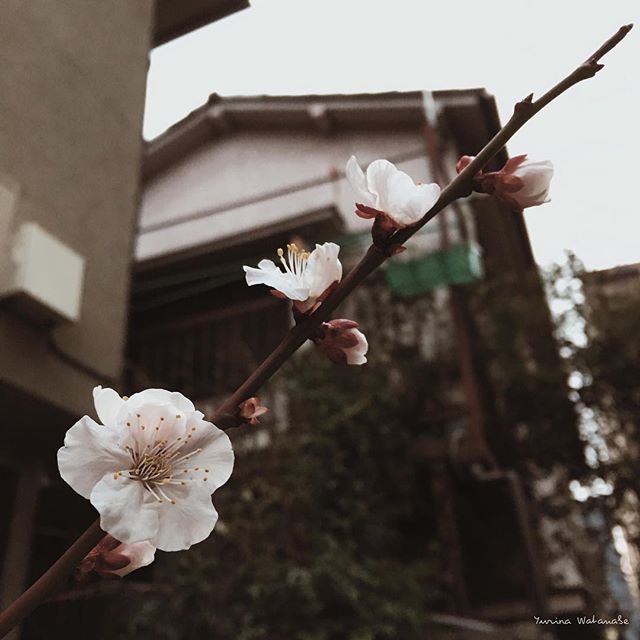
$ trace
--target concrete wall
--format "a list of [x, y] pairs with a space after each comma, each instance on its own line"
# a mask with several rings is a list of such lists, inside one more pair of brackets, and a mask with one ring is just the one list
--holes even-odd
[[[133, 222], [137, 204], [142, 119], [153, 14], [153, 0], [67, 0], [53, 3], [46, 0], [3, 0], [0, 15], [0, 167], [0, 211], [0, 279], [11, 276], [11, 235], [23, 221], [34, 221], [85, 258], [86, 268], [80, 322], [56, 327], [52, 332], [32, 326], [0, 304], [0, 384], [8, 384], [74, 414], [89, 411], [91, 386], [119, 376], [122, 368]], [[76, 369], [53, 352], [49, 345], [52, 336], [62, 350], [80, 363], [97, 371], [97, 378]], [[11, 207], [8, 193], [17, 189], [19, 196]]]
[[[396, 164], [418, 181], [429, 182], [429, 172], [423, 137], [417, 131], [368, 131], [346, 132], [327, 136], [320, 133], [295, 131], [243, 131], [212, 140], [149, 181], [144, 187], [140, 222], [142, 231], [137, 241], [136, 258], [141, 261], [211, 243], [303, 213], [334, 206], [341, 212], [347, 231], [356, 232], [370, 229], [371, 223], [354, 215], [354, 193], [344, 178], [277, 197], [262, 197], [274, 190], [328, 177], [332, 168], [342, 172], [350, 155], [355, 154], [363, 167], [378, 157], [414, 156], [416, 158]], [[182, 217], [212, 209], [221, 208], [217, 213], [179, 224], [153, 230], [153, 226], [170, 221], [179, 222]], [[233, 202], [256, 197], [258, 202], [242, 206], [233, 206]]]

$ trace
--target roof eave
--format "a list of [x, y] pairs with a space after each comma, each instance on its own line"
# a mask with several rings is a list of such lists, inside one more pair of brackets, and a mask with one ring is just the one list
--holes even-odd
[[247, 0], [156, 0], [156, 10], [153, 46], [157, 47], [170, 41], [251, 6]]
[[[425, 122], [423, 91], [349, 95], [337, 94], [330, 95], [223, 97], [213, 93], [206, 104], [196, 109], [156, 138], [148, 143], [143, 163], [143, 179], [150, 179], [199, 146], [229, 132], [240, 130], [304, 130], [325, 133], [332, 131], [364, 129], [407, 130], [421, 128]], [[439, 105], [448, 115], [452, 131], [457, 139], [473, 134], [484, 143], [488, 131], [500, 129], [494, 98], [483, 89], [437, 91], [432, 94]], [[480, 121], [481, 126], [466, 126], [472, 121]], [[469, 118], [470, 112], [477, 117]]]

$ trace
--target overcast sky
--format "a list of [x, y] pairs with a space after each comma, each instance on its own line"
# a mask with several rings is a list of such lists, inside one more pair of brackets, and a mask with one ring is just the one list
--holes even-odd
[[640, 141], [640, 2], [636, 0], [505, 0], [437, 2], [426, 0], [253, 0], [252, 7], [152, 51], [144, 134], [150, 139], [203, 103], [212, 92], [228, 95], [331, 93], [483, 87], [495, 95], [503, 122], [509, 117], [514, 103], [529, 93], [540, 94], [557, 82], [622, 25], [634, 21], [637, 26], [621, 44], [603, 60], [607, 66], [593, 79], [574, 87], [524, 127], [507, 146], [511, 155], [527, 152], [532, 159], [551, 159], [556, 166], [551, 203], [527, 211], [526, 218], [536, 257], [542, 266], [563, 257], [565, 249], [571, 249], [593, 269], [640, 261], [640, 220], [636, 189], [640, 182], [636, 162]]

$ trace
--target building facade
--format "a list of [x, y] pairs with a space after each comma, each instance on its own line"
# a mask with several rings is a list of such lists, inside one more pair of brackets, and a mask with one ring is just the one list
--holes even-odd
[[93, 518], [92, 510], [59, 486], [54, 457], [66, 430], [80, 415], [91, 412], [91, 389], [98, 384], [119, 385], [124, 364], [131, 262], [143, 144], [141, 133], [149, 50], [154, 46], [245, 6], [246, 2], [220, 1], [172, 3], [149, 0], [103, 2], [78, 0], [61, 3], [6, 1], [0, 9], [0, 221], [0, 404], [3, 416], [0, 426], [0, 513], [0, 607], [13, 600]]
[[[344, 176], [345, 160], [354, 153], [364, 165], [382, 154], [418, 180], [426, 180], [443, 166], [453, 167], [460, 150], [478, 150], [498, 124], [494, 101], [481, 90], [455, 92], [330, 96], [223, 98], [217, 96], [149, 144], [143, 167], [144, 183], [135, 253], [136, 265], [131, 321], [132, 366], [152, 379], [171, 360], [157, 353], [163, 350], [162, 324], [186, 323], [193, 329], [195, 316], [202, 315], [203, 336], [209, 335], [207, 315], [233, 303], [240, 314], [242, 304], [270, 304], [276, 316], [283, 305], [243, 285], [242, 266], [274, 254], [276, 248], [299, 236], [308, 244], [341, 237], [343, 260], [349, 267], [367, 248], [369, 223], [353, 215], [353, 195]], [[480, 252], [487, 272], [530, 273], [534, 264], [522, 218], [500, 210], [492, 203], [480, 200], [460, 206], [431, 223], [387, 274], [399, 289], [430, 287], [430, 282], [412, 282], [413, 264], [439, 249], [458, 251], [461, 269], [470, 279]], [[209, 347], [198, 347], [198, 328], [184, 332], [190, 344], [185, 350], [203, 357]], [[201, 361], [194, 378], [202, 381], [201, 370], [211, 368]], [[266, 341], [270, 347], [287, 327], [281, 321], [279, 334]], [[431, 141], [429, 131], [437, 129], [437, 141]], [[155, 354], [148, 364], [144, 352]], [[233, 376], [227, 379], [231, 386], [239, 380]], [[475, 221], [478, 216], [484, 221], [480, 229]], [[216, 388], [219, 394], [231, 388]], [[171, 375], [180, 376], [175, 366]]]

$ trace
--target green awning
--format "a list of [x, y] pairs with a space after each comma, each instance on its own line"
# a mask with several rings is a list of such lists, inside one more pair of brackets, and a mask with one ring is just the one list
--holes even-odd
[[468, 283], [481, 279], [484, 274], [480, 248], [476, 245], [458, 245], [430, 253], [420, 257], [408, 260], [393, 260], [388, 263], [385, 272], [388, 283], [393, 292], [402, 297], [410, 297], [419, 295], [439, 287]]

